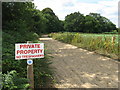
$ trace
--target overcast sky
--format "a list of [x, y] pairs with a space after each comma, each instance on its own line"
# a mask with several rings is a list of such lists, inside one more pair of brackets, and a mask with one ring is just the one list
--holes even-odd
[[47, 7], [51, 8], [54, 12], [59, 18], [60, 20], [64, 20], [65, 16], [66, 16], [71, 13], [75, 12], [79, 12], [78, 11], [83, 14], [86, 15], [90, 13], [91, 12], [95, 13], [99, 13], [103, 16], [109, 19], [118, 27], [118, 3], [120, 0], [35, 0], [33, 1], [37, 7], [37, 9], [41, 10]]

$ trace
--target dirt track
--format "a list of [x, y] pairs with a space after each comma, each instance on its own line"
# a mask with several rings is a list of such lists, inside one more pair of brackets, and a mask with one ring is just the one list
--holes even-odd
[[44, 38], [40, 38], [41, 41], [44, 42], [47, 47], [46, 47], [49, 51], [50, 52], [49, 55], [54, 57], [53, 59], [52, 57], [53, 64], [51, 65], [55, 70], [55, 78], [56, 82], [55, 87], [58, 88], [118, 88], [118, 62], [115, 61], [109, 58], [96, 54], [93, 52], [88, 51], [69, 44], [62, 43], [56, 40], [51, 39], [53, 38], [48, 38], [44, 36]]

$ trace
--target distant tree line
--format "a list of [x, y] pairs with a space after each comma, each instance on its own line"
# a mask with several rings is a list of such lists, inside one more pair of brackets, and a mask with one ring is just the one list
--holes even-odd
[[98, 33], [107, 32], [111, 32], [113, 30], [117, 30], [116, 26], [108, 19], [104, 17], [97, 13], [90, 13], [90, 14], [85, 16], [82, 14], [78, 12], [74, 12], [76, 13], [71, 13], [71, 14], [66, 16], [65, 19], [64, 23], [64, 27], [66, 31], [75, 32], [91, 33]]
[[[3, 5], [8, 7], [4, 7], [4, 10], [7, 12], [3, 12], [3, 29], [11, 28], [11, 24], [18, 24], [16, 23], [22, 24], [21, 27], [21, 28], [25, 26], [26, 25], [29, 30], [30, 28], [30, 31], [33, 31], [39, 34], [42, 33], [60, 32], [61, 31], [76, 32], [91, 33], [95, 33], [112, 32], [113, 30], [117, 30], [116, 25], [111, 22], [110, 20], [105, 17], [104, 17], [97, 13], [90, 13], [90, 14], [85, 16], [79, 12], [75, 12], [70, 14], [65, 17], [65, 20], [61, 21], [55, 14], [51, 8], [46, 8], [41, 11], [35, 8], [35, 5], [32, 3], [29, 4], [17, 3], [15, 5], [12, 3], [7, 4], [6, 2], [7, 5]], [[31, 7], [27, 8], [25, 7], [25, 5], [29, 5]], [[8, 21], [10, 21], [11, 23], [9, 26]], [[5, 26], [8, 25], [7, 27]], [[16, 28], [15, 26], [14, 29]], [[12, 21], [11, 20], [12, 18]]]
[[91, 33], [96, 33], [111, 32], [116, 30], [117, 31], [119, 30], [117, 29], [115, 24], [113, 24], [110, 20], [105, 17], [104, 17], [97, 13], [90, 13], [90, 14], [85, 16], [79, 12], [75, 12], [70, 14], [65, 17], [65, 20], [61, 21], [55, 14], [51, 8], [46, 8], [41, 11], [37, 10], [37, 13], [35, 17], [34, 15], [34, 19], [35, 19], [37, 24], [36, 24], [34, 28], [36, 28], [33, 30], [36, 30], [39, 34], [39, 32], [43, 33], [60, 32], [60, 31], [64, 32], [68, 31], [66, 32], [74, 32]]
[[[79, 12], [75, 12], [70, 14], [65, 17], [65, 20], [61, 21], [55, 14], [51, 8], [46, 8], [41, 11], [38, 10], [38, 14], [39, 13], [38, 15], [37, 13], [35, 18], [39, 23], [36, 25], [35, 26], [37, 32], [47, 33], [65, 31], [70, 32], [74, 32], [91, 33], [96, 33], [111, 32], [116, 30], [117, 31], [119, 30], [117, 29], [115, 24], [113, 24], [110, 20], [105, 17], [104, 17], [97, 13], [90, 13], [90, 14], [85, 16]], [[39, 18], [36, 18], [37, 17]]]

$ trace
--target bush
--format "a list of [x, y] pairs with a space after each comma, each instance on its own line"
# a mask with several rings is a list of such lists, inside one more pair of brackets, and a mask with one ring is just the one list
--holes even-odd
[[[21, 32], [15, 32], [8, 30], [10, 31], [4, 32], [3, 33], [3, 51], [2, 58], [3, 56], [2, 60], [3, 58], [2, 65], [3, 73], [7, 73], [7, 72], [12, 70], [16, 70], [20, 77], [22, 77], [26, 78], [27, 74], [27, 65], [26, 60], [15, 60], [15, 56], [14, 58], [15, 52], [15, 43], [24, 43], [28, 40], [29, 41], [31, 41], [35, 43], [40, 43], [38, 39], [39, 36], [35, 33], [30, 32], [28, 33], [26, 34], [28, 35], [22, 34], [19, 33]], [[35, 59], [34, 62], [34, 68], [35, 78], [34, 76], [35, 80], [35, 87], [45, 87], [48, 83], [50, 80], [51, 79], [52, 81], [52, 72], [51, 68], [49, 68], [50, 63], [51, 65], [51, 61], [47, 59], [49, 59], [49, 58], [45, 53], [45, 58], [41, 59]]]
[[[25, 3], [15, 3], [9, 2], [7, 3], [3, 3], [3, 9], [4, 17], [2, 18], [3, 20], [3, 28], [2, 37], [3, 41], [2, 46], [2, 70], [3, 74], [5, 74], [12, 71], [13, 70], [17, 71], [17, 72], [21, 78], [26, 78], [27, 70], [27, 65], [26, 60], [15, 60], [15, 44], [18, 43], [26, 43], [27, 41], [36, 42], [37, 44], [38, 40], [39, 36], [40, 35], [36, 34], [41, 32], [35, 30], [35, 29], [40, 30], [41, 30], [40, 27], [43, 28], [45, 22], [42, 22], [41, 24], [41, 20], [44, 21], [43, 19], [37, 20], [37, 22], [34, 18], [36, 15], [36, 14], [40, 14], [39, 11], [35, 9], [35, 8], [34, 4], [29, 2]], [[48, 80], [43, 80], [45, 78], [39, 78], [39, 77], [47, 75], [51, 75], [51, 73], [49, 71], [48, 60], [46, 60], [47, 59], [45, 56], [45, 60], [42, 62], [40, 61], [43, 59], [37, 59], [34, 61], [35, 65], [34, 67], [35, 71], [35, 81], [38, 83], [35, 83], [35, 85], [36, 87], [41, 84], [42, 80], [46, 83], [47, 81]], [[43, 18], [43, 16], [41, 15], [37, 15], [40, 18]], [[44, 67], [45, 68], [47, 68], [47, 70], [43, 72]], [[16, 87], [12, 86], [10, 87], [11, 89]], [[42, 71], [40, 71], [40, 68], [43, 68]], [[19, 81], [16, 81], [16, 83], [19, 83]], [[38, 27], [34, 27], [37, 25], [38, 25]], [[44, 66], [41, 65], [45, 64], [44, 65]], [[38, 11], [38, 13], [36, 12]], [[37, 33], [35, 33], [36, 31]], [[37, 66], [36, 64], [37, 62]], [[7, 86], [6, 88], [8, 88]]]
[[118, 34], [117, 30], [113, 30], [112, 32], [105, 32], [102, 34]]
[[28, 84], [28, 80], [25, 78], [20, 77], [17, 75], [19, 75], [15, 70], [11, 70], [13, 71], [7, 72], [7, 74], [3, 74], [3, 89], [2, 87], [3, 90], [8, 89], [6, 90], [10, 89], [8, 90], [19, 89], [26, 89], [31, 85]]
[[34, 73], [35, 77], [34, 75], [35, 81], [35, 87], [39, 88], [44, 87], [48, 87], [50, 86], [48, 85], [53, 83], [53, 75], [52, 77], [53, 73], [52, 68], [51, 68], [48, 66], [52, 63], [49, 59], [48, 61], [49, 57], [45, 55], [45, 58], [41, 59], [38, 59], [34, 60], [34, 71], [35, 75]]

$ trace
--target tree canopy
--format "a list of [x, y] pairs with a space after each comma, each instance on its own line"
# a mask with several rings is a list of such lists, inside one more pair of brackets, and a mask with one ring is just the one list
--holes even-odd
[[[34, 4], [29, 2], [23, 3], [14, 3], [12, 2], [8, 3], [3, 3], [3, 7], [5, 12], [3, 12], [3, 29], [8, 29], [12, 28], [14, 30], [18, 30], [23, 28], [21, 27], [27, 27], [23, 29], [26, 30], [33, 31], [39, 34], [42, 33], [60, 32], [61, 31], [76, 32], [91, 33], [95, 33], [110, 32], [114, 30], [117, 30], [116, 26], [110, 20], [105, 17], [104, 17], [97, 13], [91, 13], [88, 15], [84, 15], [79, 12], [75, 12], [70, 14], [65, 17], [65, 20], [62, 21], [60, 20], [59, 19], [51, 8], [46, 8], [41, 11], [37, 9], [36, 9]], [[16, 24], [14, 25], [10, 25], [12, 24]], [[9, 24], [10, 22], [11, 24]], [[7, 24], [7, 28], [6, 26]], [[18, 23], [20, 24], [17, 24]], [[13, 26], [15, 27], [12, 27]]]
[[85, 16], [82, 14], [78, 12], [74, 12], [76, 13], [71, 13], [71, 14], [66, 16], [65, 18], [65, 22], [64, 27], [66, 31], [75, 32], [91, 33], [97, 33], [108, 32], [112, 32], [110, 31], [115, 30], [117, 29], [115, 25], [116, 24], [114, 24], [108, 19], [104, 17], [97, 13], [90, 13], [90, 14]]
[[59, 19], [55, 14], [51, 8], [46, 8], [41, 11], [42, 12], [44, 17], [45, 17], [47, 21], [46, 22], [47, 26], [46, 24], [46, 30], [44, 30], [48, 33], [53, 32], [58, 32], [63, 30], [63, 28], [62, 24]]

